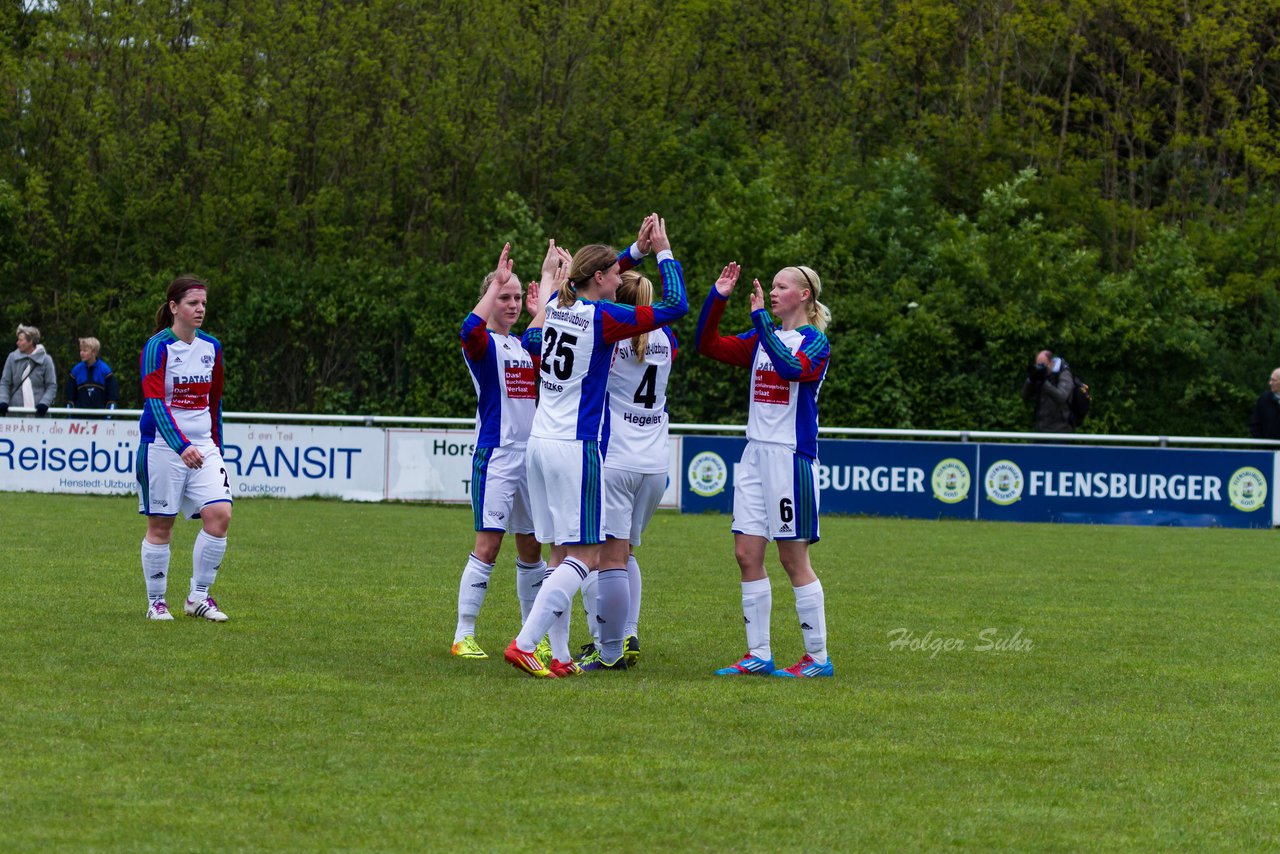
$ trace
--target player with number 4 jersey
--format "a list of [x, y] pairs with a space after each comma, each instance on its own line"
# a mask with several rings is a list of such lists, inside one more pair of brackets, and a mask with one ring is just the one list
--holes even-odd
[[[617, 344], [609, 378], [603, 478], [606, 540], [601, 553], [600, 571], [591, 575], [583, 588], [583, 599], [594, 641], [585, 659], [600, 655], [599, 623], [596, 619], [598, 584], [616, 575], [625, 576], [629, 590], [629, 604], [624, 631], [624, 655], [628, 668], [638, 665], [640, 652], [639, 629], [642, 583], [640, 567], [634, 553], [665, 492], [668, 478], [669, 451], [668, 446], [669, 421], [666, 405], [668, 380], [678, 351], [676, 336], [668, 326], [654, 332], [632, 337]], [[652, 302], [653, 283], [633, 269], [624, 273], [616, 298], [621, 303], [646, 306]]]
[[[754, 280], [751, 298], [752, 329], [735, 337], [720, 336], [718, 328], [728, 300], [738, 281], [741, 267], [735, 262], [726, 266], [703, 306], [697, 333], [697, 349], [706, 356], [751, 370], [747, 445], [735, 470], [733, 520], [736, 557], [741, 570], [743, 611], [748, 651], [737, 663], [716, 671], [718, 675], [774, 675], [801, 678], [831, 676], [834, 672], [827, 653], [824, 594], [809, 560], [809, 544], [819, 540], [819, 492], [816, 481], [819, 390], [828, 368], [830, 348], [824, 331], [831, 314], [819, 300], [822, 282], [811, 267], [786, 267], [774, 276], [769, 303], [780, 324], [775, 325], [766, 306], [759, 279]], [[806, 653], [795, 666], [775, 670], [770, 642], [771, 586], [764, 567], [765, 548], [770, 540], [777, 542], [779, 558], [791, 582]]]

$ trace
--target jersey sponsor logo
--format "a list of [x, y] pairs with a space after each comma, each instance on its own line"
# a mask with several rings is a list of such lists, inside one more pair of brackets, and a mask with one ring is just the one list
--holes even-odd
[[757, 367], [755, 374], [754, 393], [753, 397], [754, 402], [787, 406], [790, 402], [790, 383], [782, 379], [775, 371], [771, 370], [771, 365], [767, 368]]
[[211, 383], [207, 381], [199, 383], [180, 384], [175, 382], [172, 391], [170, 407], [175, 409], [196, 410], [207, 408]]
[[536, 382], [537, 378], [531, 361], [507, 361], [504, 371], [507, 394], [508, 399], [536, 399]]
[[728, 477], [728, 468], [721, 456], [713, 451], [704, 451], [692, 457], [687, 470], [687, 476], [690, 489], [696, 494], [703, 497], [710, 497], [718, 494], [724, 490]]

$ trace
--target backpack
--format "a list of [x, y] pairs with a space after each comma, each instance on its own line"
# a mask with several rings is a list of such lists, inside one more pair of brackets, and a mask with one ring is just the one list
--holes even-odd
[[1078, 427], [1084, 423], [1090, 410], [1092, 400], [1089, 385], [1073, 372], [1073, 389], [1068, 404], [1073, 424]]

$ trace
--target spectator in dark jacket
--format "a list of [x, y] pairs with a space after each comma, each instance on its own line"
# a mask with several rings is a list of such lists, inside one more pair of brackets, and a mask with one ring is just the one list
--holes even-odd
[[1269, 390], [1263, 393], [1256, 402], [1250, 425], [1251, 435], [1256, 438], [1280, 440], [1280, 367], [1272, 372], [1269, 382]]
[[1070, 401], [1074, 386], [1074, 380], [1069, 367], [1065, 361], [1048, 350], [1043, 350], [1036, 355], [1028, 370], [1028, 375], [1022, 389], [1023, 399], [1035, 405], [1034, 429], [1038, 432], [1057, 433], [1071, 433], [1076, 428], [1071, 413]]
[[71, 368], [66, 396], [67, 408], [96, 409], [115, 409], [118, 401], [118, 383], [109, 365], [98, 357], [100, 352], [100, 342], [95, 337], [79, 338], [79, 351], [82, 361]]

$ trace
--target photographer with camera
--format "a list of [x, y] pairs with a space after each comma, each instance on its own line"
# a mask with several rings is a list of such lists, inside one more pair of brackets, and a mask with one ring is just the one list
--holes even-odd
[[1038, 352], [1030, 366], [1022, 390], [1022, 399], [1035, 404], [1034, 431], [1049, 433], [1065, 433], [1074, 432], [1075, 426], [1070, 404], [1074, 386], [1074, 380], [1069, 367], [1065, 361], [1048, 350]]

